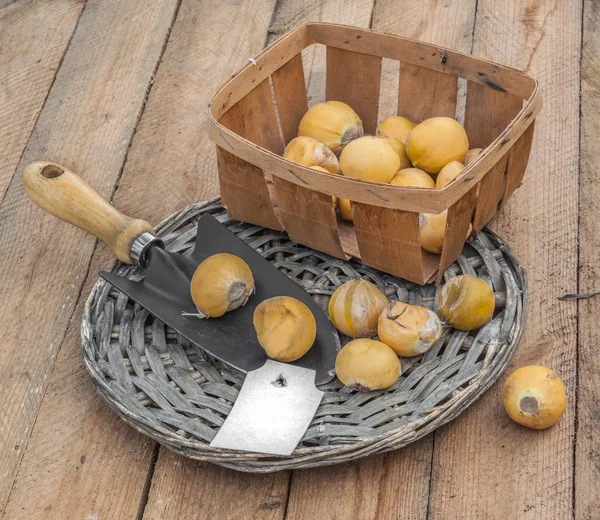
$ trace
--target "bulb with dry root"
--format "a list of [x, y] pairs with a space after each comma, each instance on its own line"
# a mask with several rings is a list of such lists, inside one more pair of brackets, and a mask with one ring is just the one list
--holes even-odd
[[403, 357], [410, 357], [422, 354], [431, 348], [439, 339], [442, 333], [442, 325], [440, 320], [434, 312], [427, 308], [395, 301], [388, 303], [378, 320], [378, 335], [380, 340], [393, 349], [396, 354]]
[[310, 108], [301, 119], [298, 129], [298, 136], [306, 136], [311, 137], [324, 144], [332, 151], [336, 154], [339, 154], [345, 146], [353, 140], [360, 137], [364, 134], [362, 123], [359, 117], [353, 109], [345, 103], [338, 101], [328, 101], [326, 102], [317, 104]]
[[442, 288], [439, 295], [438, 304], [440, 312], [450, 325], [456, 329], [467, 331], [479, 328], [492, 319], [495, 308], [495, 298], [491, 287], [483, 280], [471, 275], [460, 275], [448, 281]]
[[401, 141], [394, 137], [390, 136], [377, 136], [382, 139], [383, 139], [389, 143], [398, 155], [400, 160], [400, 164], [399, 168], [401, 169], [410, 168], [411, 164], [407, 154], [405, 145]]
[[566, 394], [563, 382], [551, 369], [541, 366], [526, 366], [518, 369], [510, 375], [506, 381], [503, 392], [503, 404], [508, 415], [516, 422], [524, 426], [535, 429], [545, 429], [557, 423], [565, 411], [566, 405]]
[[333, 293], [329, 302], [329, 316], [336, 329], [345, 335], [356, 338], [373, 336], [377, 330], [377, 321], [387, 302], [387, 297], [372, 283], [363, 279], [354, 279], [343, 284]]
[[293, 139], [286, 147], [283, 157], [288, 160], [304, 166], [316, 168], [319, 167], [323, 169], [327, 172], [336, 174], [340, 173], [339, 161], [332, 151], [324, 144], [310, 137], [302, 136]]
[[454, 119], [447, 117], [434, 117], [424, 121], [416, 126], [409, 135], [406, 142], [407, 153], [413, 165], [429, 173], [436, 174], [445, 166], [452, 161], [463, 161], [469, 146], [467, 135], [463, 127]]
[[477, 157], [483, 150], [483, 148], [475, 148], [468, 150], [463, 161], [464, 166], [466, 166], [470, 163], [474, 161]]
[[427, 188], [434, 188], [435, 184], [431, 176], [422, 170], [415, 168], [406, 168], [398, 171], [389, 183], [395, 185], [409, 186]]
[[437, 176], [435, 184], [435, 188], [442, 188], [445, 186], [459, 174], [465, 167], [463, 164], [457, 161], [452, 161], [442, 168], [442, 169]]
[[346, 344], [337, 355], [335, 366], [337, 376], [344, 385], [353, 390], [364, 391], [382, 390], [391, 386], [398, 380], [401, 368], [400, 360], [392, 349], [382, 342], [369, 339], [356, 339]]
[[219, 253], [206, 258], [197, 268], [192, 278], [190, 288], [191, 297], [199, 312], [205, 317], [216, 318], [245, 305], [255, 288], [253, 276], [248, 264], [242, 259], [234, 255], [226, 253]]
[[270, 358], [284, 362], [292, 362], [302, 357], [313, 345], [316, 335], [316, 321], [310, 309], [303, 302], [291, 297], [280, 296], [268, 299], [262, 302], [256, 307], [253, 317], [253, 324], [257, 334], [258, 341]]
[[343, 175], [363, 180], [386, 183], [390, 181], [398, 170], [400, 165], [400, 159], [391, 144], [385, 140], [374, 136], [364, 136], [354, 140], [345, 147], [340, 156], [340, 167]]
[[341, 217], [345, 220], [352, 221], [353, 219], [352, 209], [350, 200], [348, 199], [338, 198], [338, 207]]
[[398, 139], [401, 143], [406, 144], [406, 141], [409, 134], [416, 125], [417, 124], [407, 118], [400, 116], [393, 116], [387, 118], [380, 123], [377, 128], [376, 133], [377, 136], [390, 136]]

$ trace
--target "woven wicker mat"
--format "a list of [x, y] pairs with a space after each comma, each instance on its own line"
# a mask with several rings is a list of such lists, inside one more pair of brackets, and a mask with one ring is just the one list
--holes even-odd
[[[486, 279], [494, 288], [499, 311], [492, 321], [474, 334], [446, 328], [440, 341], [423, 356], [402, 359], [402, 375], [394, 386], [384, 391], [361, 393], [349, 391], [337, 379], [319, 388], [326, 393], [312, 423], [300, 444], [290, 457], [280, 457], [210, 448], [209, 444], [231, 409], [244, 379], [243, 374], [206, 355], [109, 285], [99, 279], [87, 302], [82, 322], [83, 358], [97, 391], [120, 416], [133, 427], [179, 454], [248, 472], [264, 472], [337, 463], [402, 447], [420, 438], [459, 415], [497, 379], [512, 357], [525, 324], [527, 301], [526, 277], [504, 242], [487, 229], [463, 249], [460, 259], [443, 274], [445, 280], [462, 273], [470, 273]], [[284, 234], [230, 219], [218, 199], [187, 207], [164, 221], [157, 229], [171, 251], [186, 253], [193, 247], [197, 220], [201, 214], [210, 213], [305, 289], [325, 308], [329, 297], [336, 287], [351, 278], [363, 277], [375, 283], [388, 297], [435, 309], [437, 288], [433, 285], [419, 286], [366, 267], [357, 261], [344, 262], [292, 242]], [[112, 270], [138, 280], [144, 275], [141, 269], [116, 263]]]

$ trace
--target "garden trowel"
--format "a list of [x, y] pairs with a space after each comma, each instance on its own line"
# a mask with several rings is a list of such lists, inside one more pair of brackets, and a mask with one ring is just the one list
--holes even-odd
[[[94, 235], [109, 245], [121, 262], [138, 264], [145, 269], [145, 278], [139, 283], [103, 270], [100, 276], [207, 353], [248, 374], [233, 408], [211, 443], [214, 447], [290, 456], [306, 431], [324, 394], [314, 386], [333, 379], [335, 358], [340, 346], [338, 334], [329, 319], [310, 295], [210, 215], [202, 216], [198, 222], [195, 246], [190, 255], [168, 252], [148, 222], [129, 218], [115, 209], [79, 177], [64, 167], [49, 162], [35, 162], [26, 167], [23, 174], [23, 183], [30, 198], [45, 211]], [[305, 303], [313, 313], [317, 324], [316, 340], [311, 349], [299, 360], [290, 364], [269, 360], [258, 342], [252, 321], [254, 311], [259, 302], [275, 296], [291, 296]], [[190, 294], [191, 278], [199, 263], [215, 253], [229, 253], [241, 257], [250, 266], [255, 282], [256, 292], [244, 306], [215, 319], [199, 319]]]

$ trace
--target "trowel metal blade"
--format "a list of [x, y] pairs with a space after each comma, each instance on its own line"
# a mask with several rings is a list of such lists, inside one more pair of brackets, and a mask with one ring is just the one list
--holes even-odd
[[276, 455], [289, 456], [294, 450], [309, 426], [321, 401], [324, 393], [314, 386], [315, 371], [274, 361], [269, 359], [263, 367], [248, 373], [234, 406], [224, 423], [211, 443], [211, 447], [242, 450]]
[[[158, 247], [153, 247], [147, 252], [146, 275], [144, 281], [136, 282], [108, 272], [101, 272], [99, 275], [190, 341], [216, 358], [244, 372], [255, 370], [266, 364], [268, 358], [258, 343], [252, 321], [253, 314], [257, 305], [264, 300], [276, 296], [291, 296], [303, 302], [309, 307], [316, 319], [317, 333], [313, 348], [293, 365], [316, 371], [313, 383], [320, 384], [330, 381], [334, 376], [335, 357], [340, 347], [339, 337], [328, 317], [310, 295], [209, 214], [199, 218], [195, 248], [191, 256], [168, 252]], [[231, 253], [243, 258], [248, 264], [254, 276], [256, 291], [246, 305], [217, 319], [201, 319], [182, 315], [182, 312], [191, 313], [197, 312], [190, 295], [189, 286], [196, 267], [206, 258], [217, 253]]]

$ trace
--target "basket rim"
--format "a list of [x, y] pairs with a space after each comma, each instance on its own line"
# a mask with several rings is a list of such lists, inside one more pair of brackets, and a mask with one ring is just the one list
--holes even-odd
[[[208, 106], [209, 136], [216, 145], [250, 163], [267, 170], [279, 177], [302, 187], [319, 186], [318, 192], [376, 206], [419, 212], [442, 213], [474, 187], [495, 164], [498, 159], [507, 152], [534, 121], [543, 103], [538, 81], [516, 69], [454, 50], [405, 37], [368, 29], [322, 22], [308, 22], [299, 26], [263, 50], [220, 86]], [[313, 28], [325, 28], [340, 31], [353, 31], [357, 37], [365, 35], [376, 35], [392, 39], [396, 42], [406, 42], [437, 52], [443, 50], [447, 53], [446, 65], [436, 67], [442, 72], [448, 73], [450, 61], [456, 59], [485, 66], [491, 73], [509, 74], [531, 83], [529, 93], [521, 110], [493, 142], [455, 178], [443, 188], [435, 190], [415, 187], [392, 185], [340, 176], [334, 176], [296, 164], [250, 141], [225, 127], [218, 121], [225, 112], [251, 91], [254, 86], [266, 79], [303, 49], [314, 43], [320, 43], [311, 34]], [[484, 72], [470, 75], [469, 80], [491, 88]], [[511, 93], [498, 81], [494, 88]], [[277, 53], [282, 54], [280, 60], [269, 59]], [[260, 71], [258, 78], [249, 79]]]

